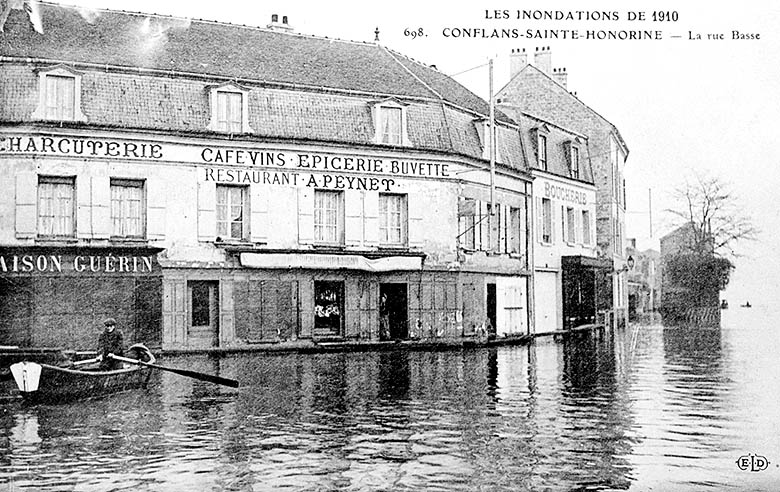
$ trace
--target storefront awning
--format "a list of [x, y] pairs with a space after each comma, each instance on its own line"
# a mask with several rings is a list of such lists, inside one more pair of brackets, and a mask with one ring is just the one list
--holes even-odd
[[611, 259], [606, 258], [590, 257], [580, 255], [572, 256], [562, 256], [562, 268], [580, 268], [585, 267], [601, 269], [607, 269], [612, 270], [613, 264]]
[[305, 269], [356, 270], [372, 272], [382, 272], [420, 270], [422, 266], [422, 256], [391, 256], [374, 259], [370, 259], [360, 255], [338, 254], [276, 253], [249, 253], [243, 252], [239, 255], [241, 266], [249, 268], [286, 269]]

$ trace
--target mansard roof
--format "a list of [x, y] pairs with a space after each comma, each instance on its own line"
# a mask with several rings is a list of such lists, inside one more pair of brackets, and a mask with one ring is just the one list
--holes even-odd
[[[525, 111], [551, 121], [555, 121], [576, 129], [581, 132], [585, 132], [583, 125], [587, 126], [580, 116], [584, 113], [598, 122], [600, 127], [605, 127], [614, 134], [627, 155], [629, 150], [617, 127], [594, 109], [586, 104], [556, 81], [546, 72], [531, 64], [527, 64], [515, 74], [505, 86], [497, 92], [497, 97], [508, 103], [520, 107]], [[595, 135], [588, 135], [591, 139]]]
[[475, 113], [487, 114], [489, 108], [486, 102], [452, 79], [432, 68], [403, 56], [375, 43], [354, 42], [217, 22], [121, 11], [93, 10], [41, 2], [39, 8], [43, 33], [36, 33], [24, 10], [11, 10], [0, 37], [0, 54], [6, 57], [39, 59], [56, 62], [92, 64], [218, 77], [301, 89], [330, 90], [378, 96], [440, 100]]

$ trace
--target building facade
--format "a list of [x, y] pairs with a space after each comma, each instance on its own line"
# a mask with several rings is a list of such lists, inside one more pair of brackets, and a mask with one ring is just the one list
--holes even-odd
[[604, 277], [606, 272], [611, 273], [611, 269], [599, 258], [595, 235], [596, 225], [596, 195], [588, 139], [581, 135], [529, 114], [510, 104], [502, 103], [498, 107], [518, 123], [533, 180], [534, 224], [533, 247], [535, 331], [539, 333], [570, 329], [579, 325], [595, 323], [599, 320], [599, 311], [604, 312], [604, 297], [611, 297], [611, 292], [605, 294]]
[[609, 310], [614, 326], [625, 324], [628, 308], [627, 269], [625, 246], [625, 217], [626, 203], [624, 169], [628, 153], [628, 149], [617, 128], [593, 109], [584, 103], [567, 89], [568, 73], [563, 69], [553, 69], [550, 48], [536, 48], [533, 64], [529, 63], [527, 54], [524, 49], [513, 50], [510, 59], [511, 78], [507, 85], [499, 91], [498, 98], [502, 101], [515, 106], [532, 115], [571, 130], [587, 138], [596, 189], [596, 240], [599, 250], [599, 256], [613, 262], [613, 272], [611, 276], [612, 304]]
[[661, 268], [660, 253], [652, 249], [640, 250], [636, 248], [636, 239], [629, 239], [627, 253], [633, 260], [635, 266], [628, 272], [629, 292], [629, 319], [646, 319], [651, 317], [658, 309], [662, 295], [661, 280]]
[[248, 348], [288, 341], [441, 339], [528, 333], [532, 328], [530, 246], [531, 175], [526, 171], [518, 126], [502, 114], [496, 124], [496, 173], [491, 184], [488, 108], [485, 102], [443, 74], [377, 44], [335, 40], [295, 34], [285, 22], [259, 28], [104, 10], [92, 11], [42, 3], [39, 27], [21, 10], [11, 10], [0, 36], [0, 181], [9, 192], [0, 197], [0, 283], [2, 344], [91, 346], [104, 316], [116, 317], [128, 340], [172, 350]]

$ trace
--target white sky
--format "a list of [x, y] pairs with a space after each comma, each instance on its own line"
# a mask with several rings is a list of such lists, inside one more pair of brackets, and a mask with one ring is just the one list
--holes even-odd
[[[65, 4], [153, 13], [261, 26], [267, 25], [272, 14], [287, 15], [293, 28], [300, 33], [362, 41], [373, 41], [375, 27], [380, 29], [380, 43], [423, 63], [436, 65], [443, 73], [454, 74], [485, 63], [490, 56], [496, 59], [496, 91], [508, 81], [508, 55], [513, 47], [532, 52], [536, 46], [551, 46], [553, 67], [567, 67], [569, 90], [617, 126], [630, 149], [626, 172], [628, 196], [628, 236], [638, 238], [640, 247], [653, 246], [659, 235], [671, 230], [663, 212], [669, 203], [667, 193], [694, 169], [729, 181], [747, 212], [763, 232], [759, 240], [741, 247], [746, 256], [737, 261], [737, 270], [724, 297], [735, 303], [750, 299], [753, 304], [772, 302], [780, 291], [780, 261], [773, 247], [776, 230], [780, 227], [780, 210], [774, 197], [780, 186], [780, 147], [772, 139], [780, 129], [780, 3], [767, 0], [747, 2], [676, 2], [624, 1], [447, 2], [435, 3], [405, 0], [374, 4], [345, 0], [315, 1], [293, 0], [280, 1], [78, 0], [61, 0]], [[541, 29], [616, 30], [626, 29], [663, 30], [663, 41], [534, 40], [524, 39], [451, 39], [441, 35], [444, 27]], [[556, 21], [486, 20], [486, 9], [562, 10], [618, 11], [620, 21]], [[482, 97], [488, 97], [488, 76], [486, 67], [454, 77]], [[678, 22], [625, 21], [629, 9], [635, 11], [678, 11]], [[726, 40], [688, 41], [689, 33], [725, 33]], [[731, 40], [731, 31], [760, 33], [761, 40]], [[654, 238], [649, 238], [648, 190], [652, 190]], [[428, 36], [414, 39], [404, 35], [404, 30], [422, 28]], [[670, 39], [670, 35], [682, 35], [683, 39]]]

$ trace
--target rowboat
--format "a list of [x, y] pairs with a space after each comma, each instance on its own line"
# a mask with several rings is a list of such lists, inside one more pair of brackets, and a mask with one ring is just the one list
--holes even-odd
[[[81, 366], [73, 363], [69, 368], [39, 362], [23, 361], [11, 365], [10, 369], [22, 397], [27, 401], [56, 403], [86, 398], [93, 398], [137, 388], [145, 387], [151, 374], [151, 368], [139, 363], [125, 364], [121, 369], [111, 370], [100, 370], [99, 367]], [[156, 361], [150, 350], [142, 344], [135, 344], [127, 350], [135, 359], [144, 363], [152, 364]]]
[[70, 355], [60, 348], [49, 347], [41, 348], [10, 346], [0, 346], [0, 381], [10, 380], [12, 377], [10, 370], [11, 365], [18, 362], [27, 361], [43, 363], [61, 366], [67, 364], [71, 359]]

